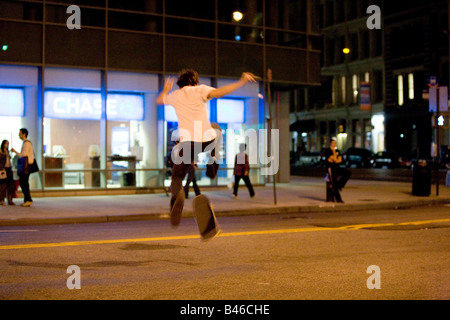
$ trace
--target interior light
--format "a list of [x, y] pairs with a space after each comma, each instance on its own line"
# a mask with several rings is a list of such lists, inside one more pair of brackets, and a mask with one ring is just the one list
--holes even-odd
[[8, 45], [2, 45], [2, 51], [7, 51], [8, 47]]

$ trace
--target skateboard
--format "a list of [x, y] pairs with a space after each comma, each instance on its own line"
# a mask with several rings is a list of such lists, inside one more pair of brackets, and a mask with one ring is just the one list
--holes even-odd
[[202, 240], [206, 241], [211, 239], [216, 236], [221, 232], [220, 228], [217, 223], [213, 209], [210, 203], [209, 199], [202, 194], [200, 194], [194, 198], [193, 203], [194, 212], [194, 216], [196, 220]]

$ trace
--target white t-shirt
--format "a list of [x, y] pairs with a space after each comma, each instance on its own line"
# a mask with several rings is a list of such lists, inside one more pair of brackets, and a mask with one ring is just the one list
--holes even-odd
[[27, 156], [28, 158], [28, 163], [31, 164], [34, 162], [34, 155], [32, 143], [28, 140], [24, 140], [22, 145], [21, 152], [16, 154], [19, 156], [17, 157], [21, 158]]
[[197, 86], [185, 86], [168, 94], [164, 99], [164, 104], [171, 105], [175, 109], [178, 119], [180, 141], [188, 141], [205, 142], [210, 141], [216, 137], [216, 132], [211, 126], [209, 119], [208, 120], [207, 107], [208, 95], [215, 88], [204, 85], [199, 85]]

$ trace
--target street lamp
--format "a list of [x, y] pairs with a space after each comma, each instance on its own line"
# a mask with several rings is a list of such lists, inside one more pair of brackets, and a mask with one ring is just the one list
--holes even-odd
[[243, 15], [240, 11], [234, 11], [233, 14], [233, 20], [237, 22], [239, 22], [241, 19], [242, 21]]
[[343, 50], [342, 50], [345, 55], [346, 53], [346, 55], [350, 53], [350, 49], [348, 48], [343, 48]]

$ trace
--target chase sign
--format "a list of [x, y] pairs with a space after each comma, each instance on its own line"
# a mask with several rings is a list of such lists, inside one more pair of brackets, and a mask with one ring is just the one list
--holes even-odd
[[[100, 120], [102, 113], [102, 101], [101, 94], [96, 92], [59, 91], [45, 91], [44, 96], [44, 117], [59, 119], [86, 120]], [[132, 94], [112, 93], [107, 95], [106, 108], [106, 119], [114, 121], [125, 121], [136, 120], [140, 121], [144, 120], [144, 105], [143, 96], [138, 94]]]

